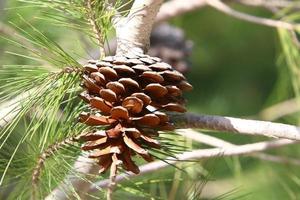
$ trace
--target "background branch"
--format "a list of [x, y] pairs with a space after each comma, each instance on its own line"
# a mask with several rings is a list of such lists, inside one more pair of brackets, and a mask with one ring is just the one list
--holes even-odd
[[[213, 147], [223, 148], [230, 147], [235, 147], [239, 146], [218, 138], [205, 134], [195, 131], [191, 129], [180, 129], [175, 132], [180, 135], [193, 140], [194, 141], [201, 143], [206, 144]], [[249, 155], [252, 157], [259, 158], [259, 159], [273, 162], [282, 163], [287, 163], [295, 165], [300, 165], [300, 161], [299, 159], [283, 157], [284, 156], [277, 156], [264, 153], [256, 153]], [[298, 141], [294, 141], [294, 143], [298, 143]]]
[[300, 8], [300, 2], [285, 0], [238, 0], [238, 2], [243, 4], [245, 5], [252, 6], [269, 7], [287, 8], [286, 7]]
[[299, 25], [277, 20], [275, 20], [259, 17], [254, 16], [237, 11], [231, 8], [222, 2], [218, 0], [206, 0], [207, 4], [216, 9], [226, 14], [234, 17], [239, 19], [254, 23], [272, 27], [281, 28], [292, 30], [299, 28]]
[[[156, 19], [156, 23], [159, 23], [189, 12], [199, 9], [208, 5], [226, 14], [234, 17], [238, 19], [244, 20], [250, 22], [267, 26], [292, 30], [299, 28], [299, 25], [286, 22], [278, 20], [269, 19], [261, 17], [257, 17], [237, 11], [231, 8], [224, 3], [218, 0], [190, 0], [188, 4], [184, 1], [178, 0], [172, 0], [163, 4], [158, 14]], [[264, 7], [271, 10], [284, 7], [293, 7], [295, 6], [299, 8], [300, 4], [296, 2], [270, 0], [272, 1], [264, 0], [238, 0], [237, 2], [244, 5], [249, 6], [255, 6]]]
[[166, 21], [172, 18], [201, 8], [207, 5], [205, 0], [189, 0], [188, 4], [186, 1], [178, 0], [172, 0], [164, 3], [161, 7], [157, 15], [155, 23], [159, 23], [163, 21]]
[[98, 174], [99, 166], [94, 161], [94, 160], [88, 158], [84, 155], [80, 155], [77, 159], [71, 171], [72, 173], [56, 188], [44, 199], [47, 200], [67, 200], [71, 198], [69, 197], [74, 197], [74, 190], [81, 198], [85, 198], [86, 192], [89, 188], [91, 183], [92, 178], [96, 174]]
[[[242, 145], [231, 147], [220, 148], [204, 149], [194, 150], [190, 152], [186, 152], [182, 154], [176, 155], [177, 159], [171, 158], [167, 158], [168, 163], [161, 161], [151, 162], [153, 163], [146, 164], [140, 167], [140, 174], [137, 175], [132, 173], [121, 174], [116, 177], [116, 182], [120, 182], [134, 177], [139, 176], [159, 170], [169, 166], [171, 166], [167, 163], [176, 164], [180, 162], [189, 161], [194, 161], [206, 158], [219, 157], [232, 156], [241, 155], [245, 155], [254, 153], [267, 150], [273, 148], [281, 147], [286, 145], [293, 144], [293, 141], [284, 139], [280, 139], [282, 140], [277, 140], [265, 142], [261, 142], [250, 144]], [[89, 193], [97, 192], [99, 187], [104, 188], [108, 187], [109, 183], [109, 180], [103, 180], [94, 184], [90, 189]]]
[[261, 111], [258, 116], [261, 117], [259, 118], [265, 120], [269, 121], [273, 121], [275, 120], [294, 113], [300, 112], [300, 103], [298, 99], [296, 98], [292, 99], [290, 99], [276, 104], [269, 107]]

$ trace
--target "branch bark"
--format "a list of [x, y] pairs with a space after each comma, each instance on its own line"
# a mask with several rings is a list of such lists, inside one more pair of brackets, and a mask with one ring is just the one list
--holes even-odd
[[264, 136], [274, 138], [282, 138], [300, 141], [300, 127], [280, 123], [276, 123], [264, 121], [252, 120], [229, 117], [217, 116], [206, 115], [202, 115], [187, 113], [188, 114], [173, 115], [172, 120], [178, 128], [194, 128], [210, 130], [235, 133], [242, 134]]

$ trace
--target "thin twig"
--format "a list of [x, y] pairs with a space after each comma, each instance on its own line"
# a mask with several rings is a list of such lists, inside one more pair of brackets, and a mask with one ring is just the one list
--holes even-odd
[[[167, 158], [168, 163], [161, 161], [157, 161], [144, 165], [140, 167], [140, 174], [137, 175], [132, 173], [121, 174], [117, 176], [115, 181], [118, 183], [125, 180], [138, 176], [139, 176], [153, 172], [157, 172], [159, 170], [171, 166], [167, 163], [174, 164], [186, 161], [195, 161], [206, 158], [221, 157], [229, 156], [246, 155], [267, 150], [269, 149], [276, 148], [288, 145], [294, 143], [294, 141], [283, 139], [279, 140], [269, 141], [264, 142], [260, 142], [251, 144], [241, 145], [234, 147], [219, 148], [205, 149], [194, 150], [190, 152], [186, 152], [182, 154], [176, 156], [177, 159], [171, 158]], [[104, 188], [108, 187], [109, 183], [108, 179], [97, 182], [90, 188], [89, 193], [97, 192], [99, 187]]]
[[7, 25], [0, 21], [0, 31], [1, 35], [5, 35], [10, 36], [14, 35], [17, 31], [13, 28], [11, 26]]
[[95, 17], [94, 12], [94, 8], [93, 8], [91, 0], [88, 0], [86, 1], [87, 5], [89, 21], [93, 28], [93, 30], [95, 34], [96, 38], [98, 42], [100, 52], [100, 56], [103, 57], [105, 56], [104, 42], [104, 38], [103, 37], [100, 29], [98, 25], [97, 24], [97, 19]]
[[259, 117], [264, 120], [273, 121], [282, 117], [298, 112], [300, 112], [300, 101], [296, 98], [288, 100], [287, 100], [271, 106], [263, 110], [259, 113]]
[[57, 142], [49, 146], [41, 153], [37, 161], [36, 165], [33, 170], [31, 179], [32, 183], [32, 194], [31, 198], [34, 200], [36, 200], [38, 199], [37, 195], [38, 185], [40, 179], [40, 175], [42, 170], [44, 167], [46, 159], [47, 159], [51, 156], [56, 152], [61, 149], [66, 145], [70, 144], [74, 144], [76, 142], [74, 138], [73, 137], [69, 137], [60, 142]]
[[277, 20], [267, 19], [269, 18], [258, 17], [243, 13], [235, 10], [231, 8], [222, 2], [218, 0], [206, 0], [206, 3], [212, 7], [226, 14], [234, 17], [239, 19], [254, 23], [267, 26], [279, 28], [282, 28], [290, 30], [294, 30], [300, 27], [298, 24], [295, 24]]

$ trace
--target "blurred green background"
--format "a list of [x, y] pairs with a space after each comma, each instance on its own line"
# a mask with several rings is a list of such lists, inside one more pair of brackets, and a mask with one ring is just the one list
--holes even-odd
[[[192, 67], [186, 78], [194, 85], [194, 90], [186, 95], [189, 111], [197, 113], [243, 117], [257, 119], [263, 119], [260, 114], [262, 110], [276, 103], [295, 97], [293, 89], [289, 67], [285, 61], [285, 56], [282, 52], [283, 43], [289, 41], [282, 41], [276, 29], [253, 24], [230, 17], [211, 8], [203, 8], [173, 19], [170, 23], [182, 28], [186, 32], [186, 37], [194, 42], [194, 47], [191, 57]], [[163, 199], [183, 199], [190, 195], [197, 199], [300, 199], [300, 177], [299, 166], [285, 163], [275, 163], [247, 157], [233, 157], [229, 158], [216, 158], [195, 163], [188, 163], [182, 165], [187, 172], [183, 173], [172, 167], [132, 180], [136, 182], [142, 182], [139, 189], [144, 193], [148, 193], [154, 196], [159, 196]], [[36, 17], [42, 15], [41, 11], [32, 7], [18, 8], [21, 4], [14, 0], [8, 0], [5, 6], [12, 9], [1, 11], [1, 21], [6, 24], [12, 22], [26, 29], [19, 19], [18, 13], [49, 37], [61, 45], [77, 59], [88, 59], [84, 45], [80, 41], [84, 34], [69, 30], [65, 27], [59, 27]], [[4, 39], [0, 39], [0, 64], [27, 64], [32, 61], [7, 54], [7, 51], [22, 52], [22, 49], [17, 49], [9, 44]], [[261, 137], [238, 136], [234, 134], [209, 132], [208, 134], [239, 144], [249, 143], [265, 139]], [[298, 158], [300, 149], [296, 144], [292, 146], [269, 151], [277, 155]], [[259, 16], [272, 17], [272, 13], [258, 7], [252, 8], [230, 3], [236, 9]], [[126, 187], [131, 185], [131, 181], [124, 184], [123, 190], [118, 190], [116, 196], [122, 197], [126, 194], [128, 199], [149, 199], [149, 197], [137, 197], [131, 196]], [[276, 120], [283, 123], [299, 124], [299, 112]], [[191, 148], [207, 147], [185, 139], [184, 144]]]

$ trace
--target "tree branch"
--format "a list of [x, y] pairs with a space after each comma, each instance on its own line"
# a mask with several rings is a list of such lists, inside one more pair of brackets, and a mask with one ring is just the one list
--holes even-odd
[[275, 120], [291, 114], [296, 113], [300, 111], [300, 103], [298, 99], [297, 98], [293, 98], [273, 105], [261, 111], [258, 116], [261, 117], [259, 118], [265, 120], [269, 121], [273, 121]]
[[272, 27], [288, 29], [289, 30], [294, 30], [300, 27], [298, 24], [294, 24], [282, 21], [275, 20], [259, 17], [254, 16], [237, 11], [231, 8], [219, 0], [206, 0], [206, 3], [212, 7], [226, 14], [242, 20], [248, 21], [254, 23]]
[[[206, 158], [219, 157], [231, 156], [244, 155], [250, 154], [274, 148], [281, 147], [286, 145], [293, 144], [293, 141], [284, 139], [280, 139], [282, 140], [277, 140], [264, 142], [260, 142], [251, 144], [241, 145], [233, 147], [220, 148], [204, 149], [195, 150], [190, 152], [186, 152], [182, 154], [176, 155], [177, 159], [171, 158], [166, 158], [170, 164], [176, 164], [180, 162], [187, 161], [194, 161]], [[121, 174], [116, 177], [116, 182], [120, 182], [134, 177], [139, 176], [153, 172], [158, 172], [156, 171], [169, 166], [169, 164], [165, 162], [161, 161], [158, 161], [147, 164], [140, 167], [140, 174], [137, 175], [132, 173]], [[89, 193], [96, 192], [98, 191], [98, 188], [106, 188], [109, 184], [109, 180], [103, 180], [96, 183], [90, 188]]]
[[[237, 11], [231, 8], [224, 3], [218, 0], [190, 0], [188, 4], [184, 1], [178, 0], [172, 0], [163, 4], [157, 16], [156, 21], [158, 23], [172, 18], [198, 9], [208, 5], [226, 14], [234, 17], [239, 19], [254, 23], [272, 27], [281, 28], [292, 30], [299, 28], [299, 25], [277, 20], [270, 19], [259, 17], [254, 16]], [[239, 0], [238, 2], [245, 5], [259, 6], [264, 7], [271, 8], [293, 6], [299, 6], [298, 4], [291, 2], [283, 1], [285, 2], [279, 1], [269, 1], [259, 0], [253, 1], [243, 0]]]
[[163, 0], [135, 0], [133, 5], [128, 16], [116, 22], [115, 26], [116, 30], [117, 40], [117, 55], [128, 53], [129, 51], [135, 53], [140, 54], [146, 52], [149, 47], [150, 41], [150, 35], [154, 21], [161, 4], [162, 4]]
[[205, 0], [189, 0], [188, 3], [186, 1], [180, 0], [172, 0], [163, 4], [160, 9], [157, 15], [155, 23], [159, 23], [163, 21], [166, 21], [174, 17], [199, 9], [207, 5]]
[[171, 118], [174, 124], [179, 128], [194, 128], [210, 130], [235, 133], [251, 135], [257, 135], [270, 137], [275, 138], [283, 138], [293, 140], [300, 140], [300, 127], [280, 123], [276, 123], [264, 121], [252, 120], [244, 119], [229, 117], [216, 116], [206, 115], [200, 115], [189, 113], [186, 114], [174, 115]]
[[289, 7], [300, 8], [300, 3], [298, 2], [286, 0], [238, 0], [238, 2], [244, 4], [244, 5], [255, 6], [272, 7], [285, 8]]

